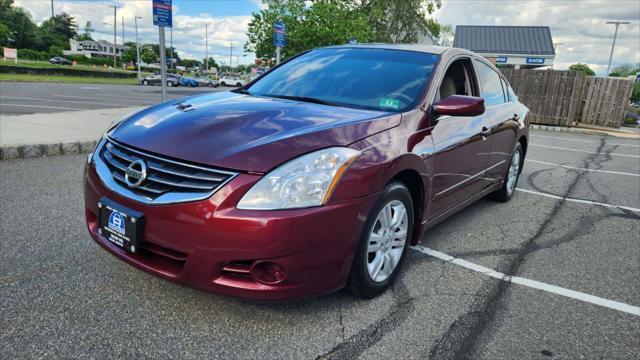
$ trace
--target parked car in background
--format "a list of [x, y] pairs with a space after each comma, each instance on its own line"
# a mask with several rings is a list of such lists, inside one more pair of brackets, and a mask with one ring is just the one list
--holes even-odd
[[195, 79], [183, 76], [180, 76], [179, 78], [180, 84], [181, 86], [194, 87], [198, 87], [198, 81]]
[[[140, 84], [145, 86], [154, 85], [161, 85], [161, 74], [156, 73], [143, 78], [140, 82]], [[176, 75], [167, 73], [167, 87], [174, 87], [180, 85], [180, 77]]]
[[[486, 195], [504, 203], [513, 196], [528, 147], [528, 109], [518, 101], [505, 77], [484, 57], [463, 49], [403, 44], [361, 44], [314, 49], [285, 62], [246, 87], [224, 92], [214, 92], [170, 101], [141, 110], [109, 128], [88, 160], [84, 184], [85, 215], [90, 234], [99, 245], [120, 259], [155, 276], [211, 292], [265, 300], [279, 300], [320, 295], [346, 287], [352, 293], [367, 299], [386, 290], [398, 275], [409, 246], [418, 243], [427, 229]], [[520, 214], [514, 211], [504, 221], [518, 221]]]
[[48, 61], [52, 64], [63, 65], [72, 65], [72, 62], [67, 59], [63, 57], [55, 56], [57, 57], [53, 57]]
[[220, 85], [223, 86], [229, 86], [238, 87], [246, 85], [246, 81], [240, 78], [236, 77], [231, 77], [223, 76], [220, 80]]
[[215, 87], [216, 88], [220, 85], [218, 80], [214, 80], [206, 78], [200, 77], [201, 78], [196, 78], [197, 81], [199, 86]]

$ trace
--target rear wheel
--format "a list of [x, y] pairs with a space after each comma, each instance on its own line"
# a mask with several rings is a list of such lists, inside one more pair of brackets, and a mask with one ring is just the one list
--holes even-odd
[[222, 86], [226, 86], [226, 84], [224, 81], [219, 84]]
[[174, 85], [174, 83], [170, 81], [167, 81], [167, 86], [169, 87], [173, 87]]
[[242, 86], [242, 84], [238, 82], [237, 84], [236, 82], [236, 86], [238, 87]]
[[391, 182], [385, 188], [369, 214], [362, 232], [359, 245], [353, 260], [352, 266], [347, 285], [347, 290], [354, 295], [365, 298], [373, 298], [386, 290], [396, 277], [402, 264], [412, 235], [414, 220], [414, 214], [410, 192], [405, 185], [399, 182]]
[[143, 80], [142, 83], [142, 85], [147, 86], [149, 85], [149, 81], [147, 80]]
[[497, 201], [506, 202], [510, 200], [515, 190], [520, 173], [521, 165], [523, 160], [523, 152], [521, 144], [518, 142], [515, 148], [501, 188], [489, 195], [491, 198]]
[[208, 83], [208, 87], [213, 87], [213, 84], [212, 83]]

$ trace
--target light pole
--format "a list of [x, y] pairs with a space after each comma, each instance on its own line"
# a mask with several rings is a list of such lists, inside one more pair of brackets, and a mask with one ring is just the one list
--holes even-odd
[[230, 46], [230, 56], [229, 67], [229, 71], [231, 71], [232, 61], [232, 56], [233, 44], [231, 41]]
[[173, 29], [171, 26], [170, 31], [170, 41], [171, 59], [171, 66], [169, 66], [173, 69], [174, 66], [173, 65], [174, 52], [173, 45]]
[[122, 19], [121, 23], [122, 27], [122, 43], [124, 46], [125, 42], [125, 38], [124, 23], [124, 16], [122, 16], [121, 21]]
[[140, 50], [138, 32], [137, 21], [138, 19], [142, 19], [142, 17], [136, 16], [134, 18], [135, 29], [136, 43], [137, 63], [137, 79], [139, 84], [140, 82], [141, 77], [140, 64]]
[[611, 49], [606, 75], [604, 76], [609, 76], [612, 61], [617, 35], [619, 25], [624, 24], [630, 24], [630, 22], [620, 21], [609, 21], [611, 22], [606, 22], [606, 24], [615, 24], [615, 30]]
[[114, 35], [113, 51], [114, 69], [117, 67], [116, 57], [117, 49], [116, 47], [117, 43], [116, 33], [117, 25], [117, 10], [118, 6], [114, 3], [113, 5], [109, 5], [109, 7], [114, 9], [113, 35]]
[[205, 23], [205, 70], [207, 74], [209, 69], [208, 66], [208, 25], [209, 24]]

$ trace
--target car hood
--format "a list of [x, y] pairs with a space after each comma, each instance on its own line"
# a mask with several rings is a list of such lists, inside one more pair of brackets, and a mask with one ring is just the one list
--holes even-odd
[[400, 121], [400, 114], [368, 110], [354, 109], [287, 100], [252, 96], [229, 92], [219, 92], [169, 101], [143, 110], [123, 120], [110, 135], [112, 139], [142, 150], [182, 160], [242, 171], [265, 172], [292, 158], [314, 150], [332, 146], [345, 146], [365, 137], [398, 125]]

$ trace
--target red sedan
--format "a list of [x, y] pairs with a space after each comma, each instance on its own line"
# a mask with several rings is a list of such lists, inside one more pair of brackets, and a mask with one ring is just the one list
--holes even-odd
[[130, 115], [107, 131], [88, 160], [85, 179], [86, 220], [90, 234], [99, 245], [123, 261], [159, 277], [204, 290], [234, 296], [268, 300], [278, 300], [314, 296], [345, 288], [366, 299], [382, 293], [398, 274], [409, 246], [418, 242], [428, 228], [486, 195], [505, 202], [513, 195], [527, 148], [527, 108], [520, 103], [505, 78], [484, 58], [465, 50], [414, 45], [350, 45], [315, 49], [293, 57], [242, 88], [227, 92], [211, 93], [165, 102]]

